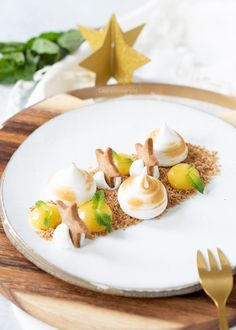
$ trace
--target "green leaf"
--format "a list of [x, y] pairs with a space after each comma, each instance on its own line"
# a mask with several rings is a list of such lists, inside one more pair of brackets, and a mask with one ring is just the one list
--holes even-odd
[[0, 53], [5, 54], [6, 54], [14, 52], [19, 52], [20, 50], [20, 52], [24, 50], [24, 43], [18, 42], [5, 42], [7, 43], [0, 42]]
[[100, 211], [98, 208], [96, 211], [96, 220], [98, 224], [104, 226], [108, 232], [111, 232], [112, 230], [112, 219], [111, 215], [108, 214]]
[[116, 153], [113, 149], [112, 152], [113, 160], [117, 162], [120, 162], [120, 157], [118, 153]]
[[37, 65], [37, 69], [40, 69], [46, 66], [51, 65], [55, 63], [61, 59], [65, 56], [62, 51], [60, 48], [59, 53], [55, 54], [44, 54], [40, 55], [39, 60]]
[[32, 80], [35, 72], [40, 69], [48, 65], [52, 65], [63, 58], [69, 53], [77, 49], [83, 41], [83, 39], [79, 31], [75, 30], [70, 30], [66, 32], [49, 32], [40, 34], [39, 36], [30, 38], [26, 43], [18, 42], [0, 42], [0, 84], [12, 84], [21, 79], [24, 80]]
[[3, 57], [3, 58], [0, 59], [0, 82], [3, 84], [10, 84], [15, 82], [16, 80], [14, 76], [15, 70], [15, 63], [13, 60], [9, 59]]
[[47, 203], [43, 202], [45, 201], [39, 200], [35, 203], [35, 204], [39, 210], [48, 211], [48, 207]]
[[44, 220], [44, 226], [49, 227], [50, 223], [50, 218], [49, 217], [45, 217]]
[[11, 53], [5, 54], [3, 57], [3, 58], [8, 59], [13, 61], [18, 65], [20, 66], [25, 64], [25, 57], [23, 52], [13, 52]]
[[126, 159], [125, 157], [122, 161], [122, 163], [126, 163], [131, 164], [133, 163], [133, 160], [131, 158], [127, 157]]
[[33, 37], [29, 39], [25, 44], [25, 48], [27, 49], [31, 49], [32, 46], [34, 42], [37, 38], [38, 37]]
[[61, 32], [48, 32], [40, 34], [39, 38], [45, 39], [55, 42], [57, 42], [58, 38], [64, 33]]
[[191, 162], [188, 166], [188, 171], [193, 171], [191, 170], [196, 169], [195, 165], [192, 163]]
[[38, 64], [40, 57], [40, 56], [29, 48], [27, 48], [26, 51], [25, 56], [26, 60], [29, 64], [36, 65]]
[[94, 195], [92, 199], [93, 208], [98, 209], [96, 208], [100, 208], [104, 205], [105, 201], [105, 198], [104, 191], [100, 190], [98, 191], [97, 191]]
[[192, 186], [201, 193], [205, 192], [204, 191], [205, 186], [204, 183], [200, 177], [200, 176], [197, 175], [191, 171], [188, 174], [188, 178]]
[[131, 164], [133, 163], [133, 159], [132, 159], [129, 157], [125, 157], [125, 158], [120, 156], [120, 155], [113, 150], [112, 152], [113, 158], [114, 161], [118, 163], [126, 163]]
[[13, 53], [5, 54], [0, 60], [0, 82], [3, 84], [11, 84], [15, 82], [20, 79], [27, 80], [32, 80], [32, 77], [35, 71], [36, 67], [29, 64], [25, 62], [25, 57], [23, 53], [21, 52], [15, 52], [17, 53]]
[[24, 64], [26, 65], [20, 67], [16, 67], [15, 71], [15, 75], [16, 81], [18, 80], [22, 80], [31, 81], [33, 78], [33, 76], [37, 68], [36, 69], [36, 65], [28, 63]]
[[84, 41], [82, 36], [80, 32], [77, 30], [72, 30], [62, 34], [58, 39], [58, 43], [61, 47], [65, 49], [70, 53], [74, 52], [82, 43]]
[[54, 55], [59, 53], [60, 51], [60, 50], [59, 46], [55, 43], [49, 40], [47, 40], [42, 38], [39, 38], [35, 39], [32, 45], [31, 49], [36, 52], [36, 53], [40, 55], [45, 54], [50, 54]]
[[45, 226], [50, 227], [50, 225], [52, 214], [52, 209], [48, 209], [50, 210], [48, 211], [46, 217], [45, 215], [44, 224]]
[[44, 201], [40, 200], [38, 200], [35, 204], [37, 208], [41, 211], [45, 212], [44, 224], [47, 227], [51, 226], [50, 225], [51, 218], [53, 213], [52, 211]]
[[44, 201], [40, 200], [39, 200], [34, 204], [36, 205], [38, 209], [46, 211], [48, 211], [48, 206]]

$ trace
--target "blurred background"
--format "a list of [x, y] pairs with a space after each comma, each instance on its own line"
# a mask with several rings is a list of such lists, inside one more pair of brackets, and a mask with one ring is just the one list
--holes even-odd
[[[236, 95], [236, 82], [235, 78], [236, 64], [235, 32], [236, 28], [236, 0], [121, 0], [117, 1], [101, 0], [97, 1], [93, 0], [63, 0], [59, 1], [53, 0], [32, 1], [28, 0], [2, 0], [0, 16], [0, 41], [24, 41], [43, 32], [54, 31], [64, 31], [74, 28], [79, 24], [95, 28], [103, 26], [108, 20], [112, 13], [116, 14], [123, 31], [143, 23], [147, 24], [134, 47], [150, 58], [151, 62], [135, 72], [134, 81], [151, 81], [187, 85], [204, 88], [232, 95]], [[52, 69], [30, 98], [30, 104], [43, 98], [68, 89], [79, 88], [92, 85], [91, 77], [84, 77], [84, 71], [78, 71], [78, 62], [88, 51], [83, 44], [74, 58], [74, 66], [69, 68], [67, 74], [60, 74]], [[24, 84], [20, 82], [15, 86], [4, 86], [0, 84], [1, 107], [0, 112], [0, 122], [12, 115], [25, 105], [36, 84]], [[64, 83], [58, 84], [59, 79]], [[68, 78], [70, 73], [73, 78]], [[63, 68], [66, 68], [67, 60]], [[41, 80], [37, 77], [37, 81]]]

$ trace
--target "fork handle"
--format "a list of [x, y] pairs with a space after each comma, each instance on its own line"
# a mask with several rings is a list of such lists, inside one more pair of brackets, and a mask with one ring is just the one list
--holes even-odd
[[220, 330], [227, 330], [229, 329], [228, 324], [226, 313], [226, 310], [225, 303], [222, 303], [217, 306], [218, 310], [219, 324], [219, 326]]

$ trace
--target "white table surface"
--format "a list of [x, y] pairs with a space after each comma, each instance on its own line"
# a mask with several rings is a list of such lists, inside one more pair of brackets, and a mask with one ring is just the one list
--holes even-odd
[[[152, 18], [152, 22], [142, 45], [144, 51], [150, 50], [148, 55], [153, 57], [150, 65], [140, 71], [144, 80], [148, 80], [190, 84], [205, 87], [232, 94], [236, 93], [236, 80], [233, 79], [236, 71], [236, 61], [235, 30], [236, 2], [232, 0], [204, 0], [204, 7], [199, 5], [200, 0], [155, 0], [161, 6], [167, 8], [166, 12], [157, 11]], [[148, 1], [144, 0], [121, 0], [117, 1], [105, 0], [42, 0], [38, 1], [30, 0], [0, 0], [0, 41], [23, 41], [42, 32], [53, 30], [57, 31], [72, 28], [79, 24], [96, 27], [100, 26], [115, 12], [118, 17], [127, 16]], [[0, 296], [0, 330], [22, 330], [53, 329], [45, 326], [40, 322], [36, 322], [32, 317], [25, 317], [24, 313], [11, 305], [6, 299]], [[0, 120], [12, 115], [8, 106], [12, 87], [4, 87], [0, 85]], [[157, 56], [156, 49], [153, 45], [153, 39], [148, 40], [151, 30], [158, 46]], [[216, 33], [217, 37], [212, 38], [219, 23], [219, 17], [221, 29]], [[207, 54], [204, 51], [209, 43], [211, 39], [211, 46]], [[181, 14], [186, 10], [186, 16], [182, 22]], [[183, 22], [189, 26], [188, 31], [184, 30]], [[212, 18], [212, 24], [208, 25], [208, 19]], [[165, 35], [171, 36], [168, 40]]]

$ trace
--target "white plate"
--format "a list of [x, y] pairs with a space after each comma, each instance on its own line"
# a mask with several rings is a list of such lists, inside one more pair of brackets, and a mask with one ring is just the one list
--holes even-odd
[[[236, 209], [235, 205], [236, 191], [236, 154], [234, 146], [236, 145], [236, 130], [221, 120], [183, 105], [144, 98], [133, 97], [126, 99], [117, 99], [93, 105], [58, 116], [35, 131], [18, 149], [7, 166], [2, 183], [2, 202], [5, 218], [5, 226], [18, 249], [40, 267], [53, 274], [70, 282], [94, 289], [117, 294], [147, 296], [158, 296], [184, 293], [196, 289], [198, 282], [196, 263], [196, 250], [220, 247], [227, 255], [233, 267], [236, 267]], [[221, 173], [207, 186], [205, 195], [199, 194], [172, 209], [158, 221], [145, 221], [124, 231], [120, 230], [90, 242], [84, 248], [71, 250], [61, 250], [50, 242], [43, 240], [35, 234], [28, 222], [28, 208], [41, 198], [48, 179], [54, 172], [69, 165], [73, 160], [81, 167], [87, 167], [96, 164], [94, 149], [110, 146], [116, 150], [129, 153], [134, 151], [134, 143], [143, 142], [150, 131], [159, 126], [165, 121], [184, 136], [187, 141], [218, 151]]]

